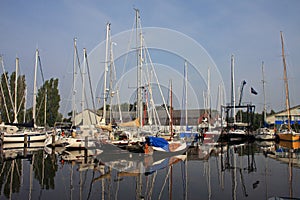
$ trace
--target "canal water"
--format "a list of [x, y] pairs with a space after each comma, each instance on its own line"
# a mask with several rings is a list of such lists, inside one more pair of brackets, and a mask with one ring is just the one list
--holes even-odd
[[67, 151], [61, 148], [51, 149], [46, 149], [40, 144], [34, 144], [27, 148], [10, 146], [2, 146], [0, 162], [0, 199], [123, 199], [236, 199], [275, 199], [279, 197], [292, 198], [300, 198], [300, 152], [297, 145], [287, 143], [261, 142], [233, 144], [205, 144], [201, 143], [195, 147], [191, 148], [183, 155], [173, 155], [169, 157], [143, 156], [137, 153], [113, 154], [107, 149], [95, 149], [87, 151], [79, 150]]

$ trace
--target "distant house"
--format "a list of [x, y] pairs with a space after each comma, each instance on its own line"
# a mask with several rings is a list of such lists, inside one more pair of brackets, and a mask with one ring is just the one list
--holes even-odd
[[[192, 109], [187, 111], [188, 121], [188, 125], [193, 126], [200, 124], [202, 119], [199, 118], [203, 117], [205, 110], [201, 109]], [[173, 125], [185, 125], [185, 112], [181, 110], [173, 110]], [[157, 109], [156, 112], [157, 116], [159, 116], [159, 118], [161, 125], [169, 125], [169, 118], [165, 109]], [[135, 119], [136, 118], [136, 114], [133, 110], [132, 112], [128, 111], [122, 111], [122, 120], [123, 122], [127, 122]], [[120, 121], [121, 117], [119, 112], [115, 112], [111, 114], [113, 118], [116, 123], [120, 123]], [[148, 114], [149, 113], [145, 112], [144, 120], [144, 124], [148, 124], [149, 122]], [[107, 113], [106, 121], [108, 124], [109, 120], [109, 110]], [[212, 116], [215, 117], [216, 115], [216, 111], [212, 111]], [[154, 123], [154, 122], [155, 121], [151, 122]]]
[[[287, 123], [288, 118], [287, 111], [288, 110], [284, 110], [279, 112], [272, 115], [268, 116], [266, 120], [268, 124], [270, 124], [274, 125], [278, 128], [281, 124]], [[290, 109], [290, 114], [291, 124], [300, 124], [300, 105], [298, 105], [291, 108]]]
[[93, 125], [97, 124], [101, 121], [102, 117], [95, 112], [91, 110], [87, 109], [86, 109], [82, 112], [78, 113], [75, 117], [75, 126], [86, 125]]
[[[83, 125], [90, 125], [97, 124], [101, 121], [102, 117], [102, 111], [99, 111], [99, 113], [97, 113], [91, 110], [87, 109], [82, 112], [77, 114], [75, 117], [75, 124], [76, 126]], [[205, 110], [201, 109], [192, 109], [187, 111], [188, 119], [188, 125], [190, 126], [194, 126], [198, 125], [202, 120], [203, 115], [204, 117]], [[112, 118], [117, 124], [121, 122], [121, 118], [123, 122], [127, 122], [135, 119], [136, 115], [135, 111], [129, 112], [131, 111], [122, 111], [122, 117], [119, 112], [112, 112], [111, 118], [112, 116]], [[181, 110], [173, 110], [173, 125], [185, 125], [185, 112]], [[169, 118], [165, 110], [160, 109], [156, 111], [159, 117], [161, 125], [169, 125]], [[108, 110], [106, 113], [106, 123], [109, 123], [110, 113]], [[145, 119], [144, 123], [147, 124], [149, 121], [148, 117], [148, 113], [145, 113]], [[212, 117], [213, 119], [216, 115], [216, 111], [212, 111]]]

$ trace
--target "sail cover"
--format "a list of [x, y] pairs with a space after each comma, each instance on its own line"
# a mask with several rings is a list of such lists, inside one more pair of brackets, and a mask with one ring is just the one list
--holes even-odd
[[163, 149], [168, 152], [169, 152], [169, 145], [168, 141], [167, 141], [163, 138], [151, 136], [147, 136], [146, 139], [146, 143], [150, 146], [159, 147]]

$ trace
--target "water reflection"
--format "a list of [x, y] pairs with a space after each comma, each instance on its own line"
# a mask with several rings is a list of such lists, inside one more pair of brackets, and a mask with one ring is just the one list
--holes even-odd
[[51, 199], [55, 198], [74, 199], [185, 199], [245, 199], [272, 199], [279, 197], [295, 198], [300, 196], [299, 186], [300, 170], [300, 143], [272, 142], [256, 142], [252, 143], [233, 144], [223, 143], [200, 143], [194, 148], [190, 148], [185, 155], [159, 156], [145, 156], [141, 154], [132, 153], [109, 146], [102, 145], [100, 149], [78, 150], [67, 150], [63, 148], [47, 149], [38, 143], [26, 148], [22, 146], [10, 144], [1, 146], [0, 170], [0, 193], [3, 199]]
[[[28, 197], [30, 200], [32, 189], [33, 189], [32, 184], [34, 177], [39, 183], [40, 189], [55, 189], [54, 180], [58, 167], [56, 158], [50, 155], [46, 157], [46, 155], [43, 149], [43, 143], [31, 143], [26, 149], [23, 144], [13, 143], [11, 144], [3, 144], [1, 147], [1, 160], [0, 164], [1, 168], [0, 180], [1, 196], [2, 194], [8, 199], [12, 199], [14, 193], [22, 193], [24, 185], [28, 186]], [[25, 180], [29, 180], [29, 184], [25, 183], [24, 179]]]

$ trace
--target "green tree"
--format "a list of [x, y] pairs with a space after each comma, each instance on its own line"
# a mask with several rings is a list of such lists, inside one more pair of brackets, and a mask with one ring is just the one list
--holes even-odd
[[0, 95], [1, 101], [1, 113], [2, 121], [7, 122], [9, 122], [11, 119], [11, 106], [10, 101], [11, 103], [9, 96], [8, 87], [5, 76], [6, 78], [8, 74], [7, 72], [6, 72], [1, 75], [1, 97]]
[[58, 112], [60, 105], [60, 96], [58, 88], [58, 79], [53, 79], [52, 77], [52, 79], [45, 81], [44, 85], [38, 90], [37, 99], [37, 103], [36, 124], [39, 125], [44, 125], [45, 117], [45, 98], [46, 100], [46, 122], [48, 126], [53, 126], [56, 120], [57, 121], [61, 121], [61, 119], [62, 115]]
[[[24, 112], [21, 112], [24, 110], [25, 104], [26, 88], [26, 84], [25, 75], [19, 75], [17, 81], [17, 102], [16, 106], [17, 110], [17, 119], [19, 123], [23, 122], [24, 116]], [[10, 80], [10, 86], [12, 94], [13, 101], [14, 101], [15, 95], [14, 89], [15, 87], [15, 73], [14, 71], [11, 75]]]
[[[15, 80], [16, 74], [14, 71], [9, 77], [7, 72], [6, 72], [1, 75], [1, 84], [2, 88], [0, 91], [0, 100], [1, 104], [0, 109], [2, 120], [2, 121], [7, 122], [11, 121], [12, 123], [14, 119], [14, 109], [13, 109], [15, 94]], [[25, 96], [26, 84], [25, 75], [19, 75], [17, 81], [17, 102], [16, 106], [17, 110], [17, 118], [18, 122], [23, 122], [24, 114], [22, 111], [24, 110], [25, 102]], [[6, 80], [7, 77], [7, 82]]]

